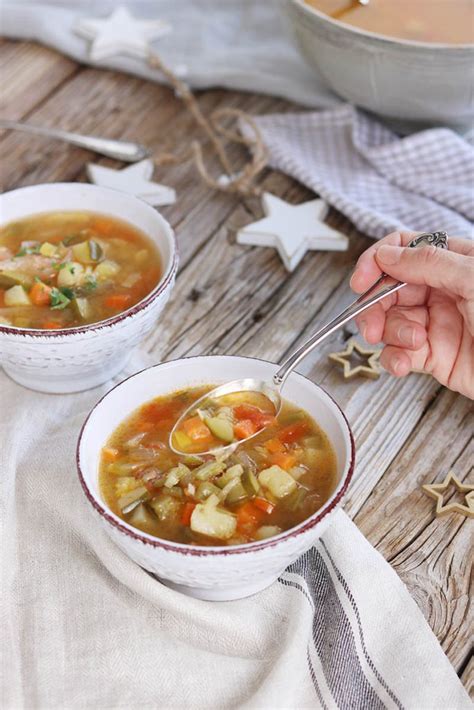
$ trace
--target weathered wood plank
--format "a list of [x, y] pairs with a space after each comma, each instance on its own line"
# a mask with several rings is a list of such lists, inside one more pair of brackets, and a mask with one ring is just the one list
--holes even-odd
[[20, 120], [26, 118], [35, 106], [42, 102], [65, 81], [73, 76], [79, 69], [78, 65], [73, 61], [54, 51], [36, 44], [3, 40], [0, 48], [2, 60], [0, 74], [2, 89], [0, 93], [0, 118], [11, 120]]
[[431, 407], [426, 412], [418, 426], [389, 466], [378, 486], [374, 488], [365, 505], [355, 517], [355, 522], [367, 538], [389, 561], [406, 584], [428, 620], [453, 665], [458, 668], [467, 656], [470, 648], [473, 616], [469, 598], [472, 594], [472, 550], [474, 546], [474, 524], [462, 515], [455, 513], [439, 517], [434, 517], [434, 501], [421, 490], [421, 484], [442, 481], [450, 469], [454, 470], [461, 480], [472, 481], [474, 453], [472, 406], [467, 399], [441, 388]]
[[[169, 152], [183, 153], [191, 140], [203, 137], [191, 118], [183, 109], [181, 103], [168, 88], [129, 76], [85, 67], [80, 73], [63, 86], [30, 115], [30, 119], [39, 124], [112, 137], [139, 140], [149, 146], [154, 154]], [[102, 159], [84, 150], [36, 137], [12, 133], [6, 136], [1, 147], [2, 159], [2, 189], [11, 189], [16, 186], [61, 180], [85, 180], [85, 163], [90, 160], [117, 167], [119, 163]], [[184, 221], [183, 229], [190, 228], [193, 233], [193, 240], [190, 244], [191, 250], [196, 246], [198, 235], [205, 239], [207, 235], [201, 215], [206, 215], [207, 225], [221, 222], [235, 204], [235, 197], [216, 195], [205, 186], [190, 163], [156, 169], [155, 178], [178, 188], [179, 198], [177, 204], [162, 210], [174, 227]], [[225, 100], [226, 105], [244, 108], [253, 113], [262, 113], [273, 107], [282, 110], [290, 104], [267, 97], [243, 93], [228, 95], [223, 90], [203, 93], [199, 98], [202, 109], [207, 113]], [[210, 154], [209, 167], [219, 174], [216, 158]], [[234, 145], [228, 153], [233, 157], [243, 152], [240, 147]]]
[[[272, 250], [242, 247], [229, 240], [226, 224], [216, 231], [185, 270], [185, 278], [179, 278], [173, 297], [156, 332], [149, 340], [148, 350], [161, 359], [206, 353], [233, 353], [266, 358], [276, 362], [292, 347], [301, 342], [348, 303], [351, 297], [347, 281], [348, 270], [367, 243], [365, 239], [351, 238], [351, 249], [345, 253], [308, 254], [296, 272], [289, 277]], [[414, 375], [402, 382], [383, 374], [377, 382], [362, 380], [348, 382], [342, 379], [336, 365], [327, 358], [329, 351], [343, 348], [346, 335], [340, 331], [323, 344], [299, 370], [325, 385], [345, 410], [353, 424], [359, 448], [357, 473], [346, 503], [348, 514], [355, 514], [415, 426], [436, 387], [431, 379]], [[249, 219], [249, 214], [239, 205], [227, 220], [236, 227]], [[271, 175], [264, 184], [279, 192], [284, 177]], [[302, 190], [294, 185], [286, 196], [294, 199]], [[398, 409], [404, 414], [393, 421], [393, 412]], [[367, 411], [373, 412], [372, 418], [365, 415]]]
[[[434, 472], [455, 465], [462, 478], [468, 472], [466, 401], [439, 388], [430, 378], [414, 374], [401, 381], [384, 374], [378, 381], [343, 381], [335, 363], [326, 359], [329, 351], [342, 348], [353, 329], [352, 325], [325, 342], [302, 366], [301, 371], [322, 384], [341, 403], [352, 424], [358, 445], [358, 466], [345, 506], [372, 543], [390, 560], [415, 597], [456, 668], [465, 662], [468, 627], [466, 593], [469, 575], [466, 552], [472, 544], [472, 527], [452, 516], [440, 521], [432, 521], [432, 501], [421, 495], [411, 470]], [[262, 214], [257, 200], [238, 201], [235, 197], [214, 194], [199, 181], [193, 167], [187, 164], [157, 169], [155, 177], [178, 190], [178, 203], [162, 211], [176, 229], [181, 255], [181, 270], [171, 302], [146, 346], [159, 359], [199, 353], [235, 353], [278, 361], [351, 299], [347, 278], [356, 257], [371, 242], [351, 228], [341, 216], [331, 214], [331, 223], [350, 234], [350, 251], [340, 254], [307, 254], [297, 271], [289, 276], [272, 250], [237, 246], [234, 231]], [[31, 104], [21, 86], [14, 100], [19, 111], [23, 105], [31, 121], [115, 137], [125, 137], [149, 144], [155, 153], [183, 148], [188, 141], [201, 135], [168, 88], [112, 72], [83, 68], [60, 77], [63, 58], [39, 47], [43, 65], [34, 69], [35, 83], [43, 85], [41, 91], [34, 85]], [[98, 158], [82, 150], [9, 133], [1, 142], [3, 179], [7, 188], [44, 181], [85, 179], [84, 162]], [[293, 107], [283, 101], [236, 92], [212, 91], [199, 95], [200, 106], [207, 112], [220, 105], [237, 106], [252, 113], [289, 110]], [[310, 197], [310, 193], [287, 177], [271, 172], [262, 179], [265, 188], [296, 203]], [[15, 65], [22, 67], [22, 51], [35, 45], [7, 43], [8, 71]], [[50, 57], [59, 57], [57, 66], [47, 78]], [[236, 159], [243, 151], [234, 145], [230, 152]], [[208, 161], [212, 170], [219, 171], [215, 156]], [[456, 431], [455, 443], [448, 438], [448, 432]], [[23, 87], [29, 82], [24, 66]], [[462, 677], [468, 683], [467, 667]]]

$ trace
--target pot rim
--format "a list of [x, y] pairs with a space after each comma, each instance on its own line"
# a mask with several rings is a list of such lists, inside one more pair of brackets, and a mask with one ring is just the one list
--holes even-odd
[[407, 47], [420, 49], [449, 50], [452, 52], [459, 52], [469, 50], [474, 51], [474, 43], [454, 44], [439, 42], [430, 42], [393, 37], [368, 30], [364, 30], [331, 17], [309, 4], [303, 0], [289, 0], [292, 5], [298, 8], [308, 16], [315, 16], [320, 20], [324, 21], [340, 31], [345, 31], [353, 34], [362, 39], [367, 37], [377, 40], [381, 43], [392, 45], [395, 47], [400, 46], [400, 48]]

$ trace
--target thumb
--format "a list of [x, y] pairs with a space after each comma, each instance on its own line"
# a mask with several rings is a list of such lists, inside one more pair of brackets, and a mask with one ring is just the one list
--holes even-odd
[[382, 271], [399, 280], [415, 285], [422, 285], [443, 290], [467, 299], [474, 298], [474, 258], [429, 245], [417, 248], [403, 247], [388, 245], [381, 245], [375, 254], [376, 261]]

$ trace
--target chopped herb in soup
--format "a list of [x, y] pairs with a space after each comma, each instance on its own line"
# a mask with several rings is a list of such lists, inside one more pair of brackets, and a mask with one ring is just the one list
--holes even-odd
[[372, 0], [365, 6], [354, 0], [305, 0], [308, 4], [333, 18], [358, 28], [391, 37], [427, 42], [454, 44], [474, 44], [474, 0]]
[[144, 298], [157, 284], [161, 275], [160, 257], [156, 248], [148, 237], [130, 224], [107, 215], [85, 212], [52, 212], [37, 215], [0, 227], [0, 324], [24, 328], [45, 329], [69, 328], [102, 321], [131, 307]]
[[[112, 435], [102, 451], [99, 474], [101, 494], [112, 511], [129, 524], [151, 535], [164, 539], [192, 545], [235, 545], [269, 538], [298, 525], [321, 507], [333, 493], [337, 480], [335, 455], [326, 435], [308, 414], [285, 400], [280, 413], [249, 441], [244, 441], [234, 453], [221, 455], [175, 454], [168, 446], [170, 432], [178, 419], [189, 406], [212, 388], [207, 387], [187, 390], [156, 399], [142, 406], [126, 419]], [[241, 421], [255, 421], [258, 407], [254, 396], [247, 392], [247, 401], [235, 406], [251, 407], [252, 416]]]

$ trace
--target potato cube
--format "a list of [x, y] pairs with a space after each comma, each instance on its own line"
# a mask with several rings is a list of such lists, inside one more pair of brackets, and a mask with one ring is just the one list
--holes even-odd
[[4, 300], [6, 306], [27, 306], [31, 303], [28, 295], [24, 289], [21, 285], [15, 285], [5, 291]]
[[278, 465], [274, 465], [261, 471], [258, 476], [258, 479], [261, 485], [266, 488], [277, 498], [283, 498], [294, 490], [297, 485], [295, 479], [287, 472]]

